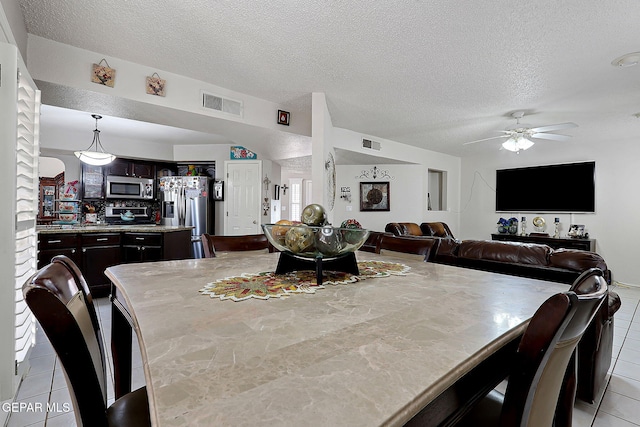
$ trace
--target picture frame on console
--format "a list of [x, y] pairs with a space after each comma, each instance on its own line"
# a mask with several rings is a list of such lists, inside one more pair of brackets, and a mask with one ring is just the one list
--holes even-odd
[[390, 202], [389, 181], [384, 182], [360, 182], [360, 211], [390, 211]]
[[585, 226], [580, 224], [571, 224], [569, 228], [569, 230], [567, 234], [569, 237], [576, 238], [584, 238], [588, 237], [585, 233]]

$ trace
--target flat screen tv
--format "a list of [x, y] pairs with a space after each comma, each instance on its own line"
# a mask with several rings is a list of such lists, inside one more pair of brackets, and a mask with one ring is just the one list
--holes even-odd
[[496, 212], [554, 212], [577, 213], [595, 213], [595, 162], [583, 162], [577, 163], [561, 164], [509, 169], [496, 170]]

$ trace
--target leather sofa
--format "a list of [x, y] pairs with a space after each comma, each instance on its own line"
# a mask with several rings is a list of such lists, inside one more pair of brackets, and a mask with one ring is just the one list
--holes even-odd
[[[429, 261], [444, 264], [493, 272], [570, 284], [585, 270], [594, 267], [602, 269], [608, 283], [612, 284], [612, 274], [603, 258], [596, 253], [569, 249], [553, 249], [546, 245], [515, 242], [471, 240], [458, 240], [453, 238], [448, 226], [439, 229], [444, 236], [434, 236], [430, 228], [424, 223], [419, 226], [414, 223], [388, 223], [384, 230], [397, 235], [408, 235], [417, 238], [437, 239], [438, 243]], [[614, 326], [613, 321], [615, 312], [620, 308], [621, 300], [617, 293], [610, 291], [608, 301], [601, 309], [583, 337], [578, 349], [578, 378], [577, 395], [580, 399], [592, 403], [600, 389], [605, 385], [606, 375], [611, 362]]]
[[385, 228], [385, 232], [391, 233], [398, 236], [419, 236], [442, 237], [454, 238], [453, 234], [447, 224], [443, 222], [426, 222], [419, 225], [415, 223], [405, 222], [395, 222], [391, 223], [388, 223]]

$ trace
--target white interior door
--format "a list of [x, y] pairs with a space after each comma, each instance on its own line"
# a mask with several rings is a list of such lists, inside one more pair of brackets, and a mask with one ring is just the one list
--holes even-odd
[[236, 235], [259, 234], [263, 231], [260, 229], [261, 199], [261, 161], [238, 161], [236, 162], [225, 162], [227, 182], [227, 195], [225, 199], [225, 235]]

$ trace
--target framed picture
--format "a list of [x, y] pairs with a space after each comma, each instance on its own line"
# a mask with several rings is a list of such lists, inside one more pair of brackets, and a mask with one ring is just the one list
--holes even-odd
[[290, 114], [289, 112], [281, 110], [278, 110], [278, 119], [277, 123], [283, 125], [289, 126]]
[[389, 182], [360, 182], [360, 211], [390, 211]]
[[569, 237], [576, 238], [584, 238], [585, 236], [585, 225], [577, 224], [571, 224], [568, 233], [567, 233]]

